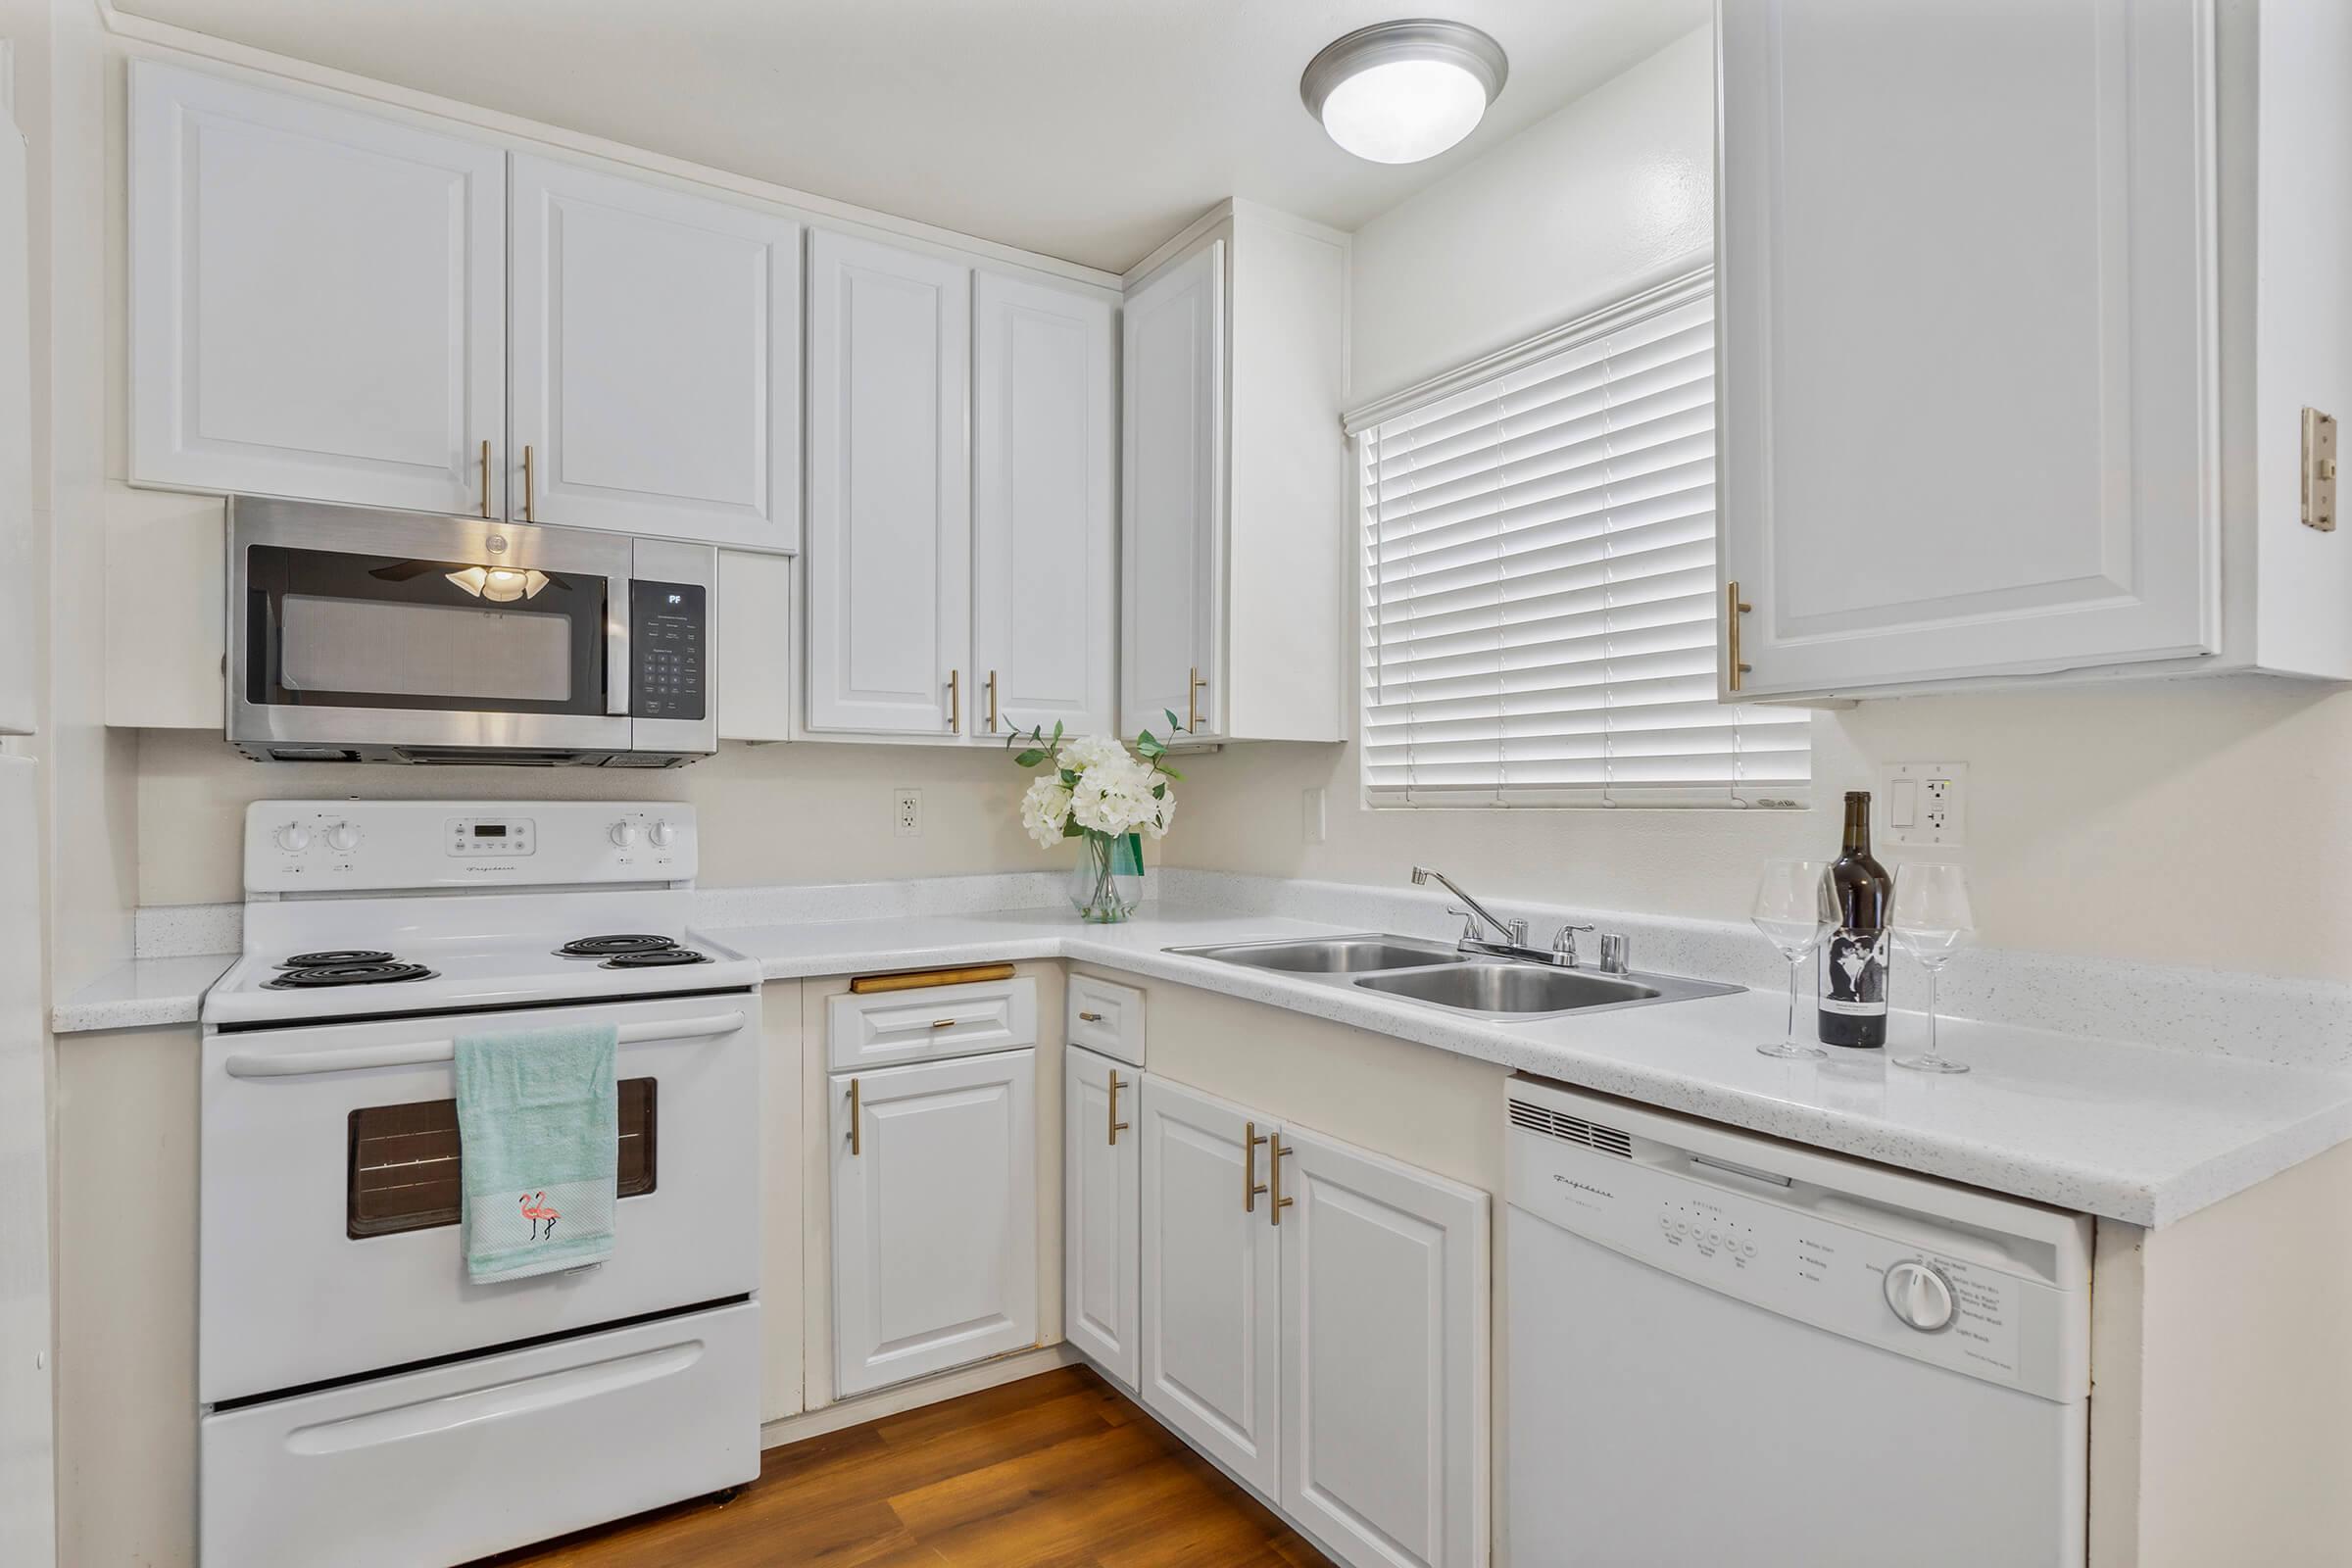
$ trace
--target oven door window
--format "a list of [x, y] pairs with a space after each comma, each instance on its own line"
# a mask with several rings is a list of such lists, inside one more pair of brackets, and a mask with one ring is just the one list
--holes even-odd
[[255, 545], [247, 555], [247, 702], [259, 705], [598, 715], [606, 710], [606, 629], [612, 585], [602, 577], [454, 563]]
[[[455, 1100], [438, 1100], [359, 1108], [348, 1114], [347, 1236], [354, 1241], [460, 1223], [462, 1204], [461, 1155]], [[649, 1077], [622, 1080], [617, 1084], [618, 1154], [616, 1196], [623, 1199], [653, 1193], [657, 1185], [657, 1080]]]

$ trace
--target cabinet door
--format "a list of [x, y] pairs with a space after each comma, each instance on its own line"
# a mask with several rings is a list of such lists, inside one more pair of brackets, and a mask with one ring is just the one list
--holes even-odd
[[1721, 47], [1721, 570], [1754, 611], [1740, 618], [1746, 694], [1814, 693], [2210, 653], [2219, 645], [2211, 7], [2059, 0], [2034, 5], [1892, 7], [1861, 26], [1845, 0], [1724, 6]]
[[129, 196], [131, 473], [133, 482], [476, 514], [493, 487], [483, 471], [482, 443], [492, 443], [492, 466], [505, 461], [505, 156], [502, 151], [326, 103], [147, 61], [132, 62]]
[[1249, 1192], [1268, 1180], [1267, 1145], [1276, 1128], [1235, 1105], [1151, 1077], [1142, 1093], [1143, 1168], [1140, 1397], [1157, 1417], [1271, 1499], [1279, 1488], [1279, 1234], [1267, 1194]]
[[977, 729], [983, 735], [1062, 724], [1075, 735], [1115, 729], [1113, 600], [1116, 545], [1112, 308], [1107, 300], [982, 272], [975, 280], [973, 375], [974, 471], [974, 666], [981, 693]]
[[1122, 730], [1165, 729], [1163, 710], [1173, 711], [1203, 738], [1221, 733], [1222, 706], [1216, 605], [1224, 492], [1224, 330], [1225, 242], [1218, 241], [1155, 275], [1127, 299], [1124, 310], [1124, 431]]
[[835, 1394], [844, 1396], [1033, 1346], [1038, 1336], [1033, 1050], [831, 1077]]
[[1134, 1126], [1140, 1117], [1141, 1075], [1125, 1065], [1074, 1047], [1066, 1052], [1064, 1110], [1065, 1333], [1070, 1343], [1132, 1391], [1137, 1384], [1140, 1269], [1141, 1140]]
[[970, 629], [970, 500], [965, 426], [969, 377], [970, 271], [962, 266], [869, 241], [819, 231], [811, 238], [808, 667], [808, 725], [814, 730], [938, 736], [971, 734]]
[[1469, 1568], [1487, 1561], [1489, 1527], [1488, 1437], [1489, 1201], [1485, 1194], [1330, 1140], [1286, 1128], [1280, 1177], [1282, 1194], [1293, 1200], [1281, 1223], [1283, 1414], [1282, 1509], [1359, 1568]]
[[788, 552], [799, 544], [801, 224], [772, 214], [518, 154], [512, 168], [511, 252], [512, 446], [506, 463], [511, 514], [529, 520]]

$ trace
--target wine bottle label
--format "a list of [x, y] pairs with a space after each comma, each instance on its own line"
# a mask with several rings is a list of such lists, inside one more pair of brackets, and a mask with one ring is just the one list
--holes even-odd
[[1819, 1007], [1821, 1012], [1853, 1017], [1884, 1017], [1887, 1011], [1886, 987], [1886, 934], [1883, 931], [1868, 933], [1838, 933], [1823, 948]]

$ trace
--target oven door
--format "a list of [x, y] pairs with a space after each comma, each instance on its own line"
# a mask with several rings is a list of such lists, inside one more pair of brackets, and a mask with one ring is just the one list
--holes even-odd
[[[760, 1266], [758, 995], [748, 992], [495, 1013], [208, 1034], [202, 1050], [199, 1398], [208, 1405], [753, 1294]], [[483, 1287], [468, 1282], [462, 1254], [453, 1051], [455, 1034], [608, 1021], [620, 1028], [621, 1166], [612, 1256], [578, 1270]]]
[[427, 760], [442, 747], [546, 753], [623, 752], [631, 747], [629, 646], [634, 542], [626, 537], [499, 522], [240, 497], [231, 507], [229, 738], [255, 755], [300, 759], [348, 751]]

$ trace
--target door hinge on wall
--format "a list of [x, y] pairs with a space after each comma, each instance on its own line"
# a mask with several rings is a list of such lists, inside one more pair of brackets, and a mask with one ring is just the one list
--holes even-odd
[[2301, 522], [2319, 531], [2333, 531], [2335, 527], [2337, 481], [2337, 418], [2306, 406], [2301, 414]]

